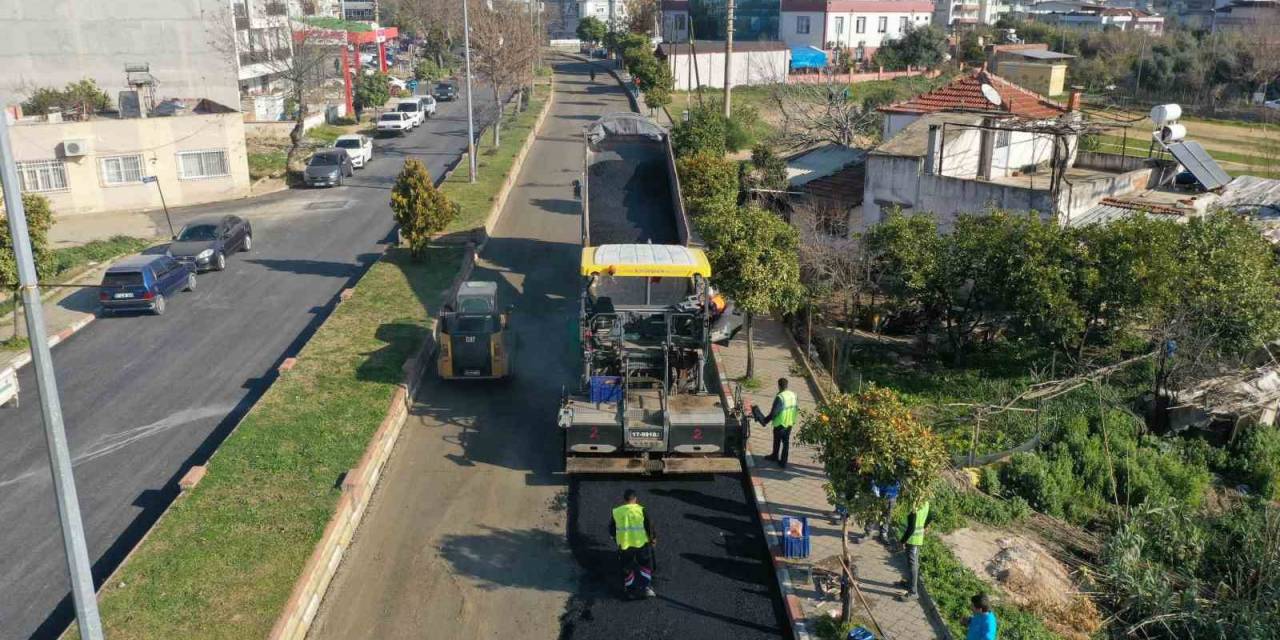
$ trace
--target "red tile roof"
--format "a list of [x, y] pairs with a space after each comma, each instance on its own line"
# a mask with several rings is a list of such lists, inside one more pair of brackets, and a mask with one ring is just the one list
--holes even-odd
[[[962, 76], [944, 86], [906, 101], [880, 108], [884, 113], [925, 114], [944, 112], [978, 112], [1000, 114], [1029, 119], [1045, 120], [1054, 119], [1069, 112], [1065, 106], [1019, 86], [983, 69]], [[988, 83], [998, 92], [1002, 99], [1000, 105], [994, 105], [984, 96], [981, 86]]]

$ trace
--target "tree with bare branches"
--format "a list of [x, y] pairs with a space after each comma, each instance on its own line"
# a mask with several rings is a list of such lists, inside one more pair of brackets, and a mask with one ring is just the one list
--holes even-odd
[[[290, 13], [265, 28], [237, 29], [234, 17], [229, 7], [225, 11], [213, 12], [210, 19], [215, 21], [210, 30], [212, 47], [230, 60], [238, 58], [241, 66], [262, 65], [278, 84], [287, 101], [297, 105], [293, 118], [294, 126], [289, 134], [290, 144], [286, 157], [286, 165], [290, 171], [301, 171], [303, 159], [300, 154], [305, 126], [311, 104], [323, 100], [341, 81], [338, 63], [345, 47], [345, 32], [313, 27]], [[292, 12], [292, 5], [286, 3], [287, 11]]]
[[824, 143], [832, 143], [845, 146], [856, 146], [875, 142], [879, 136], [880, 119], [877, 113], [865, 110], [862, 104], [850, 97], [847, 85], [828, 76], [825, 82], [811, 83], [779, 84], [773, 91], [771, 97], [783, 117], [782, 130], [777, 141], [781, 146], [792, 149], [804, 148]]
[[641, 34], [651, 36], [656, 34], [660, 12], [658, 0], [625, 0], [625, 9], [626, 29], [632, 33]]
[[524, 82], [532, 82], [532, 70], [538, 46], [528, 22], [527, 16], [515, 2], [495, 2], [491, 12], [482, 4], [473, 0], [474, 8], [471, 14], [471, 44], [475, 71], [490, 84], [497, 98], [499, 113], [493, 125], [495, 147], [500, 144], [500, 129], [505, 110], [504, 91], [508, 91]]

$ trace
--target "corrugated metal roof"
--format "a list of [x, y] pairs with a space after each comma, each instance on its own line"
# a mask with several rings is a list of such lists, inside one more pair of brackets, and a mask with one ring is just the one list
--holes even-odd
[[1046, 60], [1066, 60], [1073, 59], [1077, 56], [1041, 49], [1031, 49], [1008, 53], [1029, 59]]
[[851, 163], [865, 159], [866, 151], [834, 144], [829, 144], [792, 156], [786, 160], [788, 183], [792, 186], [799, 186], [816, 179], [831, 175]]

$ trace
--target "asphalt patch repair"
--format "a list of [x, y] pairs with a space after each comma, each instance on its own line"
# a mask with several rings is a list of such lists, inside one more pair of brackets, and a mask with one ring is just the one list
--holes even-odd
[[[571, 480], [568, 501], [568, 537], [573, 556], [582, 568], [582, 582], [562, 617], [561, 640], [610, 638], [618, 640], [679, 638], [740, 639], [791, 637], [763, 533], [743, 476], [718, 475], [657, 479], [637, 477], [576, 477]], [[658, 538], [654, 588], [658, 598], [636, 601], [623, 600], [615, 545], [608, 533], [608, 523], [625, 489], [634, 487], [654, 524]]]

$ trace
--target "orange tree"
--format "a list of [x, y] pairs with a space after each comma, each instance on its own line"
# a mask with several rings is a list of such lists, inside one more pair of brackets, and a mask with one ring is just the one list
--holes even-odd
[[[872, 385], [856, 394], [836, 394], [814, 412], [805, 415], [798, 436], [800, 442], [814, 446], [828, 478], [826, 488], [831, 504], [847, 509], [851, 516], [845, 519], [842, 529], [842, 563], [847, 583], [852, 584], [853, 574], [848, 542], [849, 525], [852, 518], [871, 519], [883, 506], [871, 490], [872, 481], [883, 484], [898, 482], [901, 488], [899, 500], [913, 509], [928, 498], [931, 487], [949, 460], [944, 444], [928, 427], [915, 418], [893, 390]], [[849, 621], [853, 596], [847, 591], [842, 604], [842, 618]]]

